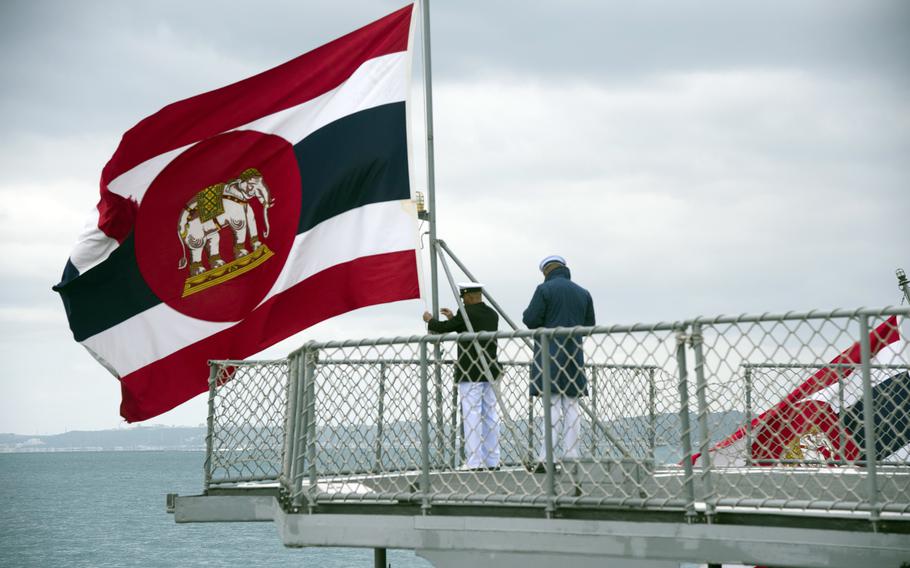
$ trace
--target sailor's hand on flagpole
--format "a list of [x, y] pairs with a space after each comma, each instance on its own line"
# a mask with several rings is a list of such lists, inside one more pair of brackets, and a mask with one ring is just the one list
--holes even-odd
[[422, 318], [424, 322], [428, 322], [432, 319], [432, 315], [429, 311], [425, 311], [422, 317]]
[[450, 309], [446, 308], [442, 308], [440, 311], [442, 315], [446, 317], [448, 319], [452, 319], [454, 316], [453, 312]]

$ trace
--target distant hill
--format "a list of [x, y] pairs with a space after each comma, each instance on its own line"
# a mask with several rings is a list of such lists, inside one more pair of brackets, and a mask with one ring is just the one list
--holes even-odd
[[0, 452], [43, 452], [66, 451], [101, 451], [204, 450], [206, 429], [202, 427], [177, 427], [155, 426], [93, 431], [72, 431], [61, 434], [42, 436], [32, 436], [4, 433], [0, 433]]
[[[205, 451], [206, 427], [178, 427], [154, 426], [95, 431], [74, 431], [50, 436], [31, 436], [0, 433], [0, 452], [113, 451], [145, 451], [164, 450]], [[325, 428], [320, 435], [322, 447], [344, 446], [350, 451], [349, 443], [356, 442], [364, 456], [372, 456], [375, 451], [376, 425], [348, 424]], [[680, 421], [677, 413], [657, 414], [654, 419], [655, 452], [659, 463], [675, 463], [681, 459]], [[638, 416], [616, 419], [607, 423], [612, 433], [637, 456], [646, 455], [651, 421], [646, 417]], [[257, 439], [267, 440], [277, 448], [281, 446], [282, 432], [244, 424], [236, 424], [221, 430], [222, 438], [229, 440]], [[731, 434], [744, 422], [745, 417], [740, 411], [710, 413], [708, 419], [712, 444]], [[386, 423], [384, 433], [385, 445], [396, 446], [395, 441], [419, 440], [419, 423], [411, 421]], [[697, 415], [690, 414], [690, 440], [693, 448], [699, 448], [701, 437]], [[587, 424], [586, 440], [593, 434], [601, 439], [599, 451], [610, 452], [610, 447], [599, 431], [591, 433]], [[525, 436], [526, 424], [522, 422], [513, 425], [521, 437]], [[419, 451], [409, 445], [409, 449], [400, 451]]]

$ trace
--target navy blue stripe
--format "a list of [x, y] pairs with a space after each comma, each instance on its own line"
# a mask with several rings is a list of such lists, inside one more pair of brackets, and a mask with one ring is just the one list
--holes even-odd
[[133, 233], [103, 262], [77, 277], [53, 287], [60, 294], [66, 308], [70, 326], [76, 340], [81, 341], [143, 310], [158, 304], [160, 300], [150, 289], [141, 275], [135, 259]]
[[[323, 221], [346, 211], [369, 204], [409, 198], [405, 105], [401, 102], [368, 109], [340, 119], [314, 132], [294, 147], [302, 182], [302, 203], [298, 226], [298, 233], [308, 230]], [[76, 278], [69, 262], [61, 283], [53, 288], [61, 295], [75, 339], [80, 342], [162, 302], [142, 279], [135, 257], [132, 234], [105, 261]]]
[[[62, 274], [60, 283], [59, 283], [51, 288], [55, 291], [60, 291], [64, 285], [79, 276], [79, 272], [69, 258], [67, 261]], [[70, 318], [72, 311], [70, 305], [69, 298], [66, 294], [61, 296], [68, 319]]]
[[[903, 372], [886, 379], [874, 387], [872, 393], [874, 409], [873, 420], [876, 441], [875, 446], [876, 459], [880, 460], [889, 456], [910, 442], [910, 374]], [[861, 400], [841, 413], [844, 426], [850, 433], [861, 451], [860, 459], [866, 460], [864, 417], [864, 401]]]
[[369, 204], [410, 198], [408, 172], [405, 103], [399, 102], [368, 109], [340, 119], [310, 135], [294, 147], [302, 182], [302, 205], [298, 233], [305, 232], [323, 221], [346, 211]]

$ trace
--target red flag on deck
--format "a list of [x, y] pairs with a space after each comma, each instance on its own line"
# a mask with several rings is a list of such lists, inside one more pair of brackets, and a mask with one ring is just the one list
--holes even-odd
[[[794, 389], [778, 403], [750, 421], [751, 444], [747, 444], [747, 431], [745, 425], [709, 449], [713, 463], [720, 466], [743, 466], [749, 457], [755, 465], [774, 465], [784, 460], [820, 459], [855, 460], [862, 455], [862, 444], [857, 432], [845, 431], [842, 426], [855, 412], [838, 408], [821, 394], [852, 375], [856, 364], [861, 363], [861, 344], [857, 341]], [[897, 318], [893, 315], [869, 333], [870, 356], [874, 357], [887, 347], [898, 343], [901, 339]], [[698, 463], [702, 456], [698, 453], [692, 456], [692, 463]]]
[[100, 204], [72, 252], [56, 290], [61, 294], [74, 337], [122, 382], [121, 415], [129, 422], [149, 419], [207, 390], [207, 359], [243, 359], [321, 320], [364, 306], [419, 297], [416, 218], [409, 180], [408, 138], [405, 112], [410, 80], [413, 6], [409, 6], [275, 68], [231, 85], [166, 106], [129, 130], [102, 172]]

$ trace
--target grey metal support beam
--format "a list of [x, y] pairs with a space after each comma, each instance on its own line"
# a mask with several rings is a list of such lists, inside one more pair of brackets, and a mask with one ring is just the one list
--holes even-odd
[[551, 339], [545, 332], [540, 338], [541, 358], [542, 387], [541, 398], [543, 403], [545, 464], [546, 468], [547, 513], [550, 517], [555, 511], [556, 490], [555, 485], [555, 462], [553, 452], [553, 433], [552, 429], [551, 390], [552, 379], [550, 369], [549, 343]]
[[282, 462], [282, 482], [289, 488], [292, 484], [292, 465], [295, 461], [294, 446], [297, 426], [299, 422], [296, 418], [297, 414], [297, 402], [299, 363], [300, 357], [298, 352], [290, 356], [287, 361], [288, 369], [288, 375], [285, 416], [284, 423], [284, 438]]
[[[837, 415], [838, 441], [839, 445], [839, 453], [834, 458], [839, 462], [845, 463], [847, 459], [846, 453], [847, 441], [845, 429], [843, 412], [839, 412]], [[844, 396], [844, 380], [837, 380], [838, 408], [842, 409], [846, 408]]]
[[685, 475], [684, 481], [686, 504], [686, 516], [691, 523], [697, 515], [695, 508], [694, 476], [692, 463], [691, 430], [689, 415], [688, 374], [685, 350], [687, 338], [684, 327], [678, 331], [676, 353], [677, 358], [678, 376], [680, 435], [680, 442], [683, 450], [682, 463]]
[[308, 472], [309, 487], [308, 506], [311, 511], [315, 508], [315, 504], [317, 488], [317, 476], [316, 451], [317, 447], [316, 426], [316, 404], [315, 381], [317, 357], [318, 351], [312, 348], [304, 351], [305, 401], [307, 421], [306, 422], [306, 460]]
[[297, 383], [295, 391], [295, 426], [292, 433], [293, 437], [291, 444], [292, 450], [291, 454], [293, 460], [290, 467], [290, 483], [292, 498], [292, 504], [296, 507], [301, 506], [303, 498], [302, 493], [302, 486], [303, 466], [305, 466], [307, 442], [307, 428], [310, 409], [308, 404], [307, 391], [308, 380], [306, 362], [306, 351], [297, 351], [292, 356], [296, 362], [297, 372]]
[[[454, 469], [458, 458], [462, 454], [460, 446], [456, 446], [458, 437], [457, 434], [459, 430], [458, 418], [459, 414], [458, 408], [459, 404], [457, 386], [453, 383], [450, 393], [450, 402], [451, 406], [450, 421], [450, 438], [449, 442], [452, 453], [450, 463], [450, 467]], [[434, 348], [438, 351], [438, 343]], [[438, 367], [438, 357], [436, 366]], [[463, 438], [461, 444], [463, 446]]]
[[[597, 414], [598, 406], [598, 392], [599, 388], [597, 367], [590, 367], [591, 379], [589, 383], [589, 387], [592, 410], [595, 415]], [[590, 450], [591, 455], [596, 455], [596, 451], [598, 442], [597, 436], [593, 435], [596, 429], [592, 428], [590, 447], [589, 452]]]
[[707, 401], [707, 382], [705, 370], [703, 347], [703, 340], [701, 324], [697, 323], [692, 327], [691, 342], [694, 353], [694, 359], [696, 379], [696, 394], [698, 409], [698, 420], [700, 432], [700, 449], [702, 468], [701, 476], [705, 494], [706, 514], [708, 522], [712, 521], [714, 514], [714, 506], [712, 501], [715, 497], [711, 475], [710, 437], [708, 416], [709, 412]]
[[[443, 395], [444, 389], [441, 373], [439, 369], [439, 364], [434, 364], [433, 382], [435, 409], [435, 440], [437, 452], [435, 452], [434, 467], [441, 468], [446, 463], [445, 448], [445, 426], [444, 399]], [[434, 347], [439, 347], [437, 343]]]
[[215, 410], [215, 392], [218, 374], [219, 366], [215, 361], [209, 361], [210, 372], [209, 377], [209, 391], [206, 442], [206, 456], [204, 462], [204, 487], [207, 491], [212, 481], [212, 473], [213, 465], [212, 463], [213, 449], [214, 416]]
[[422, 510], [426, 513], [430, 507], [430, 474], [429, 451], [429, 403], [428, 380], [429, 380], [427, 355], [427, 342], [420, 342], [419, 350], [420, 356], [420, 429], [421, 445], [420, 449], [421, 463], [421, 482], [420, 487], [422, 495]]
[[650, 455], [651, 459], [656, 463], [657, 459], [656, 452], [656, 398], [655, 375], [655, 369], [651, 367], [648, 371], [649, 384], [648, 399], [649, 425], [648, 430], [648, 435]]
[[748, 467], [752, 467], [752, 428], [753, 414], [752, 407], [753, 379], [751, 367], [746, 367], [744, 371], [745, 393], [745, 435], [746, 443], [745, 462]]
[[[534, 411], [535, 405], [533, 397], [528, 397], [528, 404], [527, 427], [528, 430], [527, 444], [527, 457], [526, 462], [531, 465], [535, 459], [534, 443], [535, 439], [535, 415]], [[532, 365], [528, 367], [528, 372], [530, 373], [533, 366], [533, 362]]]
[[[458, 258], [443, 240], [439, 240], [438, 245], [452, 260], [458, 267], [471, 281], [478, 282], [478, 280], [462, 262]], [[517, 325], [500, 306], [485, 287], [482, 290], [483, 295], [491, 305], [510, 326], [514, 331], [519, 329]]]
[[375, 452], [375, 464], [374, 468], [377, 472], [382, 471], [383, 453], [382, 448], [382, 444], [384, 433], [384, 423], [386, 388], [386, 373], [387, 371], [385, 362], [381, 362], [379, 368], [378, 395]]
[[432, 78], [430, 11], [429, 0], [421, 0], [423, 43], [424, 82], [425, 102], [425, 113], [427, 144], [427, 198], [429, 221], [429, 234], [431, 281], [431, 297], [432, 311], [435, 315], [439, 310], [437, 251], [437, 222], [435, 192], [435, 165]]
[[859, 316], [859, 324], [861, 355], [861, 365], [863, 392], [863, 406], [865, 442], [864, 446], [868, 486], [868, 494], [867, 499], [871, 506], [870, 518], [874, 527], [880, 516], [880, 510], [876, 467], [878, 458], [876, 448], [876, 436], [874, 419], [875, 411], [871, 381], [870, 364], [871, 353], [870, 340], [870, 334], [868, 316]]
[[414, 517], [388, 515], [380, 517], [383, 530], [377, 530], [377, 515], [283, 515], [279, 510], [275, 518], [284, 543], [290, 546], [352, 546], [415, 549], [418, 555], [436, 560], [441, 552], [455, 555], [449, 563], [433, 564], [437, 566], [484, 566], [541, 568], [545, 566], [617, 566], [625, 568], [671, 568], [681, 564], [736, 564], [825, 568], [854, 568], [858, 566], [900, 566], [908, 557], [909, 546], [907, 535], [838, 530], [827, 530], [758, 524], [754, 525], [688, 524], [673, 522], [642, 522], [529, 518], [429, 515]]
[[[462, 314], [468, 333], [474, 334], [475, 331], [466, 310], [454, 280], [452, 274], [444, 257], [440, 256], [440, 260], [446, 275], [447, 279], [457, 303], [458, 309]], [[488, 381], [493, 385], [494, 381], [491, 370], [478, 340], [474, 337], [471, 342], [482, 368], [484, 374]]]

